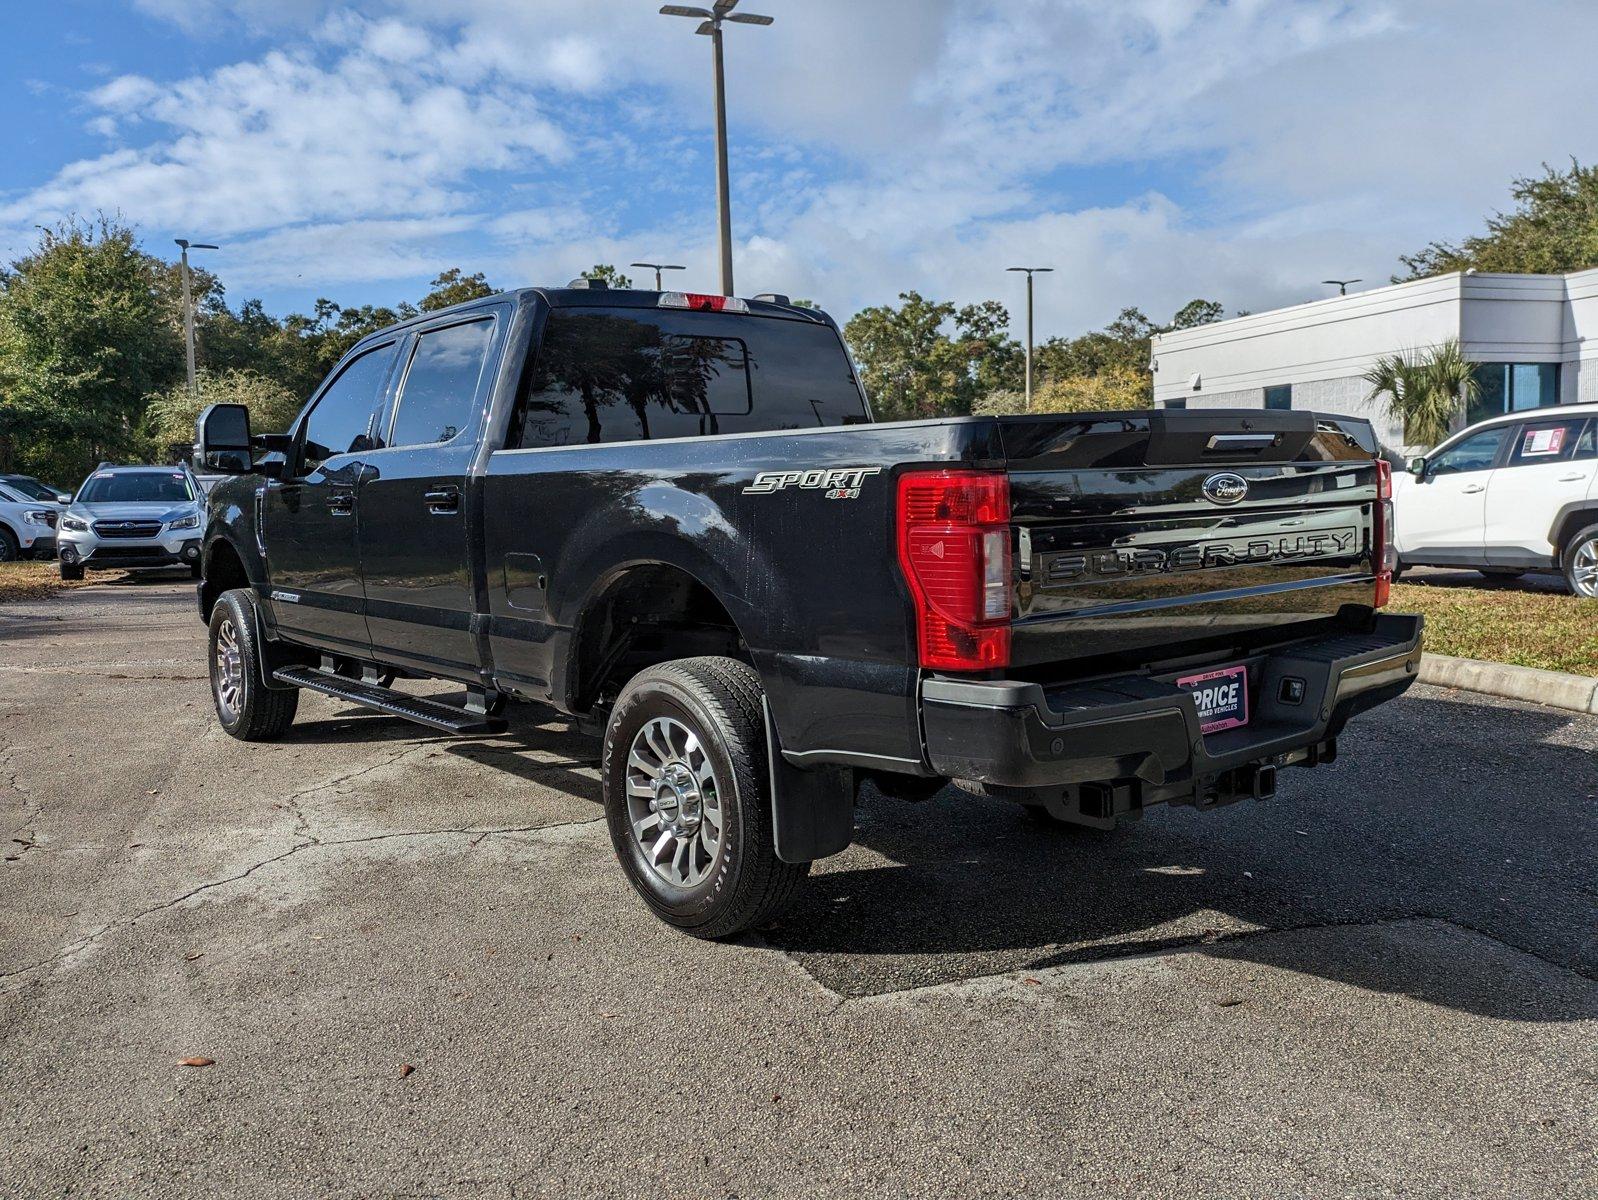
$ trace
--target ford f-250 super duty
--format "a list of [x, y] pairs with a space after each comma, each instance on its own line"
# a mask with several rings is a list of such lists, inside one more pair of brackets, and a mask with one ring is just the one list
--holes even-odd
[[[834, 321], [784, 301], [570, 287], [509, 292], [403, 323], [361, 340], [314, 395], [287, 434], [251, 437], [245, 409], [215, 405], [199, 419], [197, 451], [207, 470], [237, 474], [212, 490], [199, 603], [210, 630], [210, 676], [221, 725], [244, 740], [282, 735], [305, 688], [461, 735], [501, 733], [507, 699], [540, 701], [603, 730], [603, 797], [614, 848], [632, 882], [658, 916], [699, 936], [728, 936], [776, 913], [814, 861], [849, 845], [859, 784], [904, 798], [926, 797], [949, 780], [1082, 824], [1107, 827], [1160, 803], [1206, 806], [1274, 793], [1278, 768], [1330, 763], [1349, 718], [1406, 690], [1422, 652], [1420, 618], [1388, 614], [1390, 474], [1365, 423], [1295, 411], [1163, 411], [945, 419], [875, 424]], [[455, 681], [461, 695], [426, 698], [392, 687], [396, 676]]]

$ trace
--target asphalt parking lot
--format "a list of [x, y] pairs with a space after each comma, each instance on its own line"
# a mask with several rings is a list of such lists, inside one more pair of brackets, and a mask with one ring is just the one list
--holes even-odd
[[0, 1179], [8, 1196], [1000, 1195], [1575, 1196], [1598, 1190], [1598, 719], [1420, 688], [1354, 728], [1336, 765], [1287, 777], [1279, 799], [1204, 814], [1169, 809], [1107, 839], [1041, 830], [1014, 807], [949, 792], [922, 806], [876, 798], [861, 808], [856, 846], [818, 866], [799, 909], [777, 927], [730, 945], [696, 943], [649, 919], [613, 863], [598, 804], [597, 742], [524, 708], [505, 737], [459, 742], [308, 696], [289, 739], [266, 747], [231, 742], [214, 725], [188, 580], [92, 588], [0, 609]]

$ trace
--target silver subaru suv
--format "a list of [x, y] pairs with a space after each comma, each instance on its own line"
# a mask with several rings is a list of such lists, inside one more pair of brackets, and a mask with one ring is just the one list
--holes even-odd
[[66, 580], [82, 579], [87, 569], [188, 566], [197, 579], [201, 573], [201, 549], [205, 517], [202, 494], [187, 466], [161, 467], [101, 467], [89, 476], [58, 520], [57, 549], [61, 577]]

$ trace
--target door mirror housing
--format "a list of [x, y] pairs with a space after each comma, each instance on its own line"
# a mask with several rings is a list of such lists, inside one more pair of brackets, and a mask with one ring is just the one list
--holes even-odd
[[1428, 462], [1426, 457], [1422, 456], [1411, 459], [1408, 465], [1408, 469], [1411, 474], [1418, 479], [1424, 478]]
[[194, 460], [206, 471], [221, 474], [250, 474], [254, 468], [248, 409], [240, 404], [217, 403], [208, 406], [197, 419]]
[[67, 494], [63, 493], [56, 496], [56, 502], [63, 507], [70, 506], [73, 498], [71, 494]]

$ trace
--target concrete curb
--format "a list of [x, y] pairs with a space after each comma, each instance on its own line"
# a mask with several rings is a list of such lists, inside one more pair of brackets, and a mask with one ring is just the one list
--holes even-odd
[[1492, 662], [1452, 657], [1428, 652], [1423, 655], [1417, 680], [1435, 686], [1462, 689], [1584, 713], [1598, 713], [1598, 678]]

